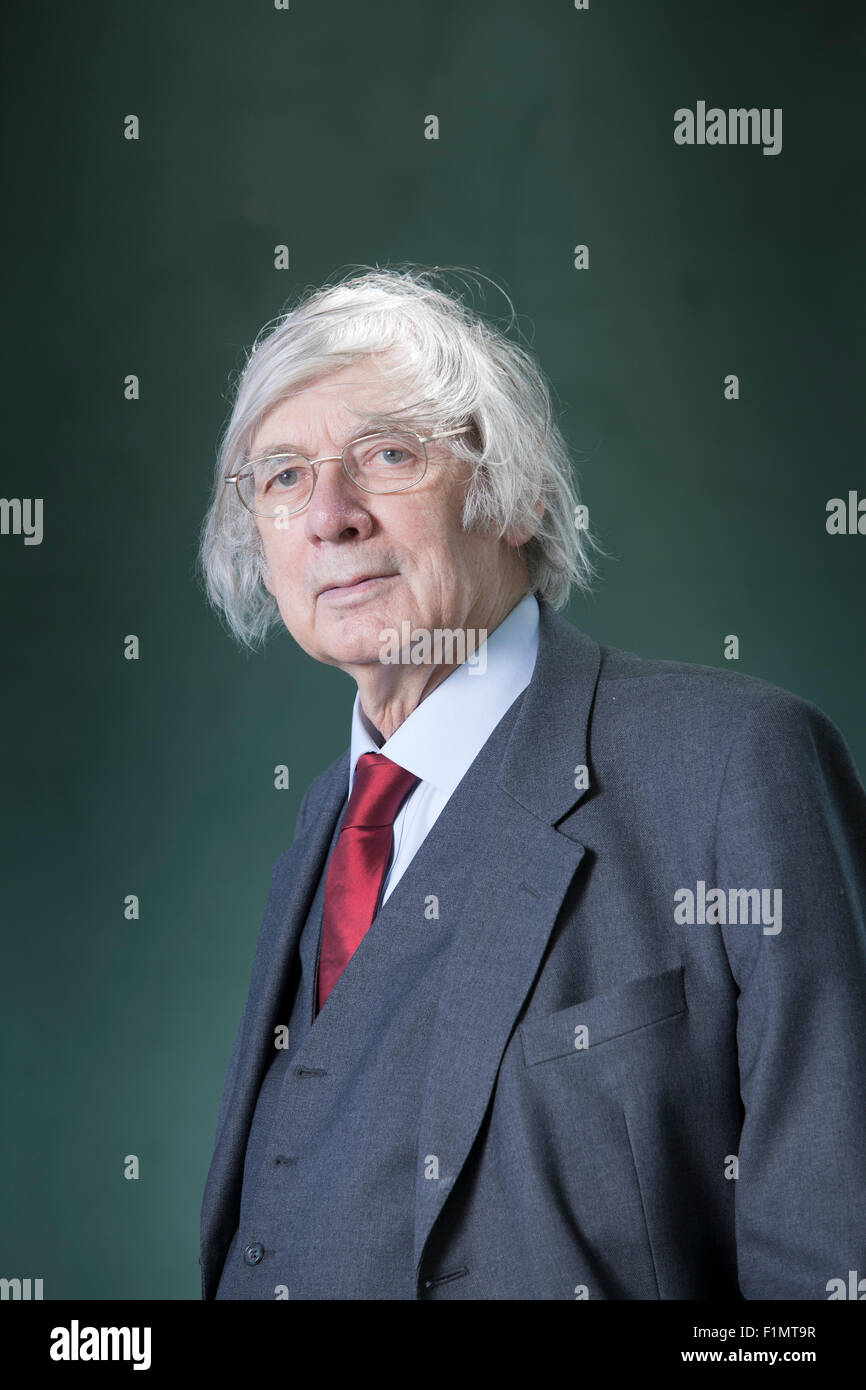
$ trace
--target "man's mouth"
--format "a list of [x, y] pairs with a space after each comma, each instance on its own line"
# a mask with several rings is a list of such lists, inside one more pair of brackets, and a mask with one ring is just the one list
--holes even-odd
[[374, 589], [394, 576], [393, 574], [363, 574], [337, 584], [327, 586], [320, 591], [320, 597], [327, 596], [333, 599], [345, 595], [361, 595]]

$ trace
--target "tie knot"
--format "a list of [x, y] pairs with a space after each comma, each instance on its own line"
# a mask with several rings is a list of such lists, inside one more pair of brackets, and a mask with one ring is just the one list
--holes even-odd
[[365, 753], [358, 759], [343, 829], [353, 826], [366, 828], [392, 826], [401, 806], [412, 789], [418, 784], [419, 778], [381, 754]]

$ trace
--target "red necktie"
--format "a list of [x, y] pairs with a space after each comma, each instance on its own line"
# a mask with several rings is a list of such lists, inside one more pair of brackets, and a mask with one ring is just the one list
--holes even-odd
[[318, 1010], [322, 1007], [373, 921], [392, 851], [394, 821], [402, 804], [420, 779], [381, 754], [365, 753], [357, 761], [352, 790], [340, 835], [329, 865], [325, 888], [324, 912], [318, 983]]

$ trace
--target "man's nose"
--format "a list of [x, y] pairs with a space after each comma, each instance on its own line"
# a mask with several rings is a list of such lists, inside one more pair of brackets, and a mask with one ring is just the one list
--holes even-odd
[[343, 469], [341, 456], [319, 460], [316, 472], [314, 491], [306, 509], [306, 527], [321, 535], [332, 536], [341, 532], [349, 524], [357, 526], [366, 513], [363, 493], [347, 476]]

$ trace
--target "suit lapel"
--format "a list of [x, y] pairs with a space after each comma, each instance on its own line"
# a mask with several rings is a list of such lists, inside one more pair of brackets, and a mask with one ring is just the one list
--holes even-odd
[[473, 892], [452, 952], [436, 1016], [420, 1128], [416, 1171], [415, 1260], [417, 1277], [430, 1232], [465, 1162], [489, 1102], [504, 1049], [538, 971], [564, 898], [586, 848], [554, 827], [587, 792], [575, 770], [587, 766], [587, 729], [600, 666], [600, 649], [541, 600], [537, 664], [506, 748], [484, 835], [467, 826], [473, 862]]

